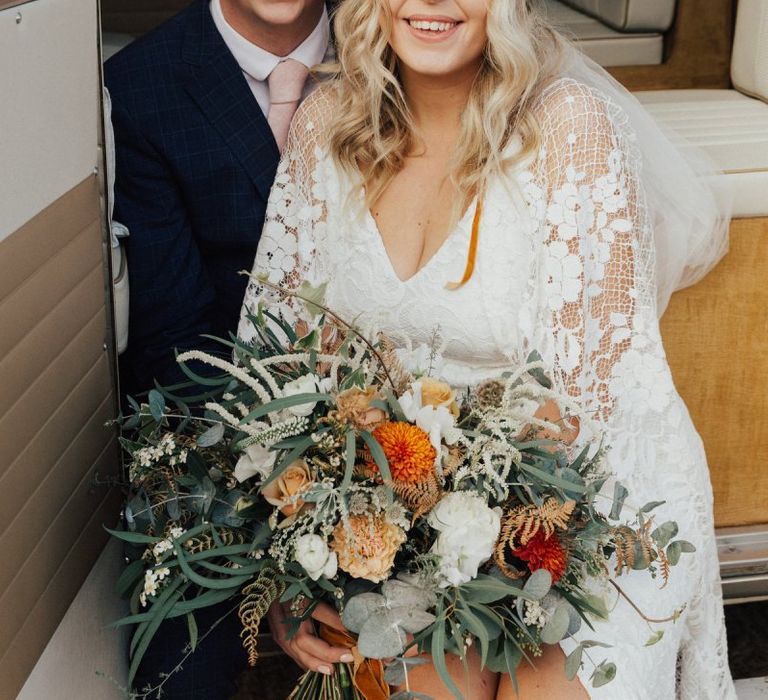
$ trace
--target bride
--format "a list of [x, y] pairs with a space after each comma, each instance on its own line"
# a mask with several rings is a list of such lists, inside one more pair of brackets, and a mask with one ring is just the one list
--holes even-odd
[[[612, 645], [589, 650], [594, 661], [615, 661], [619, 671], [612, 683], [595, 689], [589, 680], [594, 666], [584, 665], [575, 681], [566, 681], [562, 658], [577, 642], [567, 640], [518, 672], [521, 698], [735, 699], [728, 665], [713, 527], [711, 486], [701, 441], [673, 384], [662, 347], [657, 320], [673, 289], [699, 279], [724, 253], [727, 221], [721, 216], [691, 154], [684, 156], [661, 134], [627, 93], [565, 44], [527, 0], [345, 0], [334, 18], [340, 61], [336, 72], [297, 112], [276, 180], [253, 272], [283, 286], [325, 285], [325, 303], [342, 316], [395, 338], [408, 351], [442, 338], [442, 379], [467, 386], [499, 374], [537, 349], [551, 366], [557, 383], [598, 420], [610, 446], [609, 467], [641, 503], [664, 494], [666, 513], [698, 551], [683, 560], [663, 590], [645, 577], [628, 575], [622, 586], [647, 617], [663, 617], [684, 605], [683, 615], [650, 647], [648, 625], [624, 598], [614, 599], [611, 618], [577, 634]], [[347, 653], [315, 638], [308, 623], [289, 641], [281, 621], [286, 613], [277, 605], [269, 614], [277, 641], [302, 666], [326, 672]], [[470, 657], [467, 673], [457, 659], [453, 672], [467, 699], [516, 698], [511, 678], [492, 674]], [[410, 688], [438, 699], [450, 697], [428, 663], [411, 671]], [[239, 336], [249, 341], [254, 335], [244, 314], [269, 293], [253, 278], [246, 294]], [[279, 312], [296, 323], [301, 310], [283, 300]], [[336, 613], [324, 608], [315, 614], [337, 625]]]

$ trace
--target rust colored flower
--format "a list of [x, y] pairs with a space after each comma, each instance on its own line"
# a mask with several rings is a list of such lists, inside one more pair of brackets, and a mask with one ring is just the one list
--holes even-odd
[[337, 555], [339, 567], [353, 576], [377, 583], [388, 578], [397, 552], [406, 539], [405, 532], [399, 527], [389, 522], [381, 515], [363, 514], [349, 517], [349, 528], [343, 522], [339, 522], [334, 530], [331, 548]]
[[539, 530], [525, 545], [513, 550], [513, 555], [527, 564], [529, 570], [533, 572], [541, 568], [546, 569], [552, 576], [553, 583], [557, 581], [564, 575], [567, 565], [567, 554], [555, 532], [547, 537], [543, 530]]
[[[397, 482], [418, 483], [426, 481], [434, 474], [434, 467], [436, 456], [436, 452], [430, 441], [428, 434], [416, 426], [406, 422], [386, 422], [373, 431], [373, 435], [382, 447], [388, 461], [393, 480]], [[368, 460], [371, 467], [376, 467], [371, 456]]]

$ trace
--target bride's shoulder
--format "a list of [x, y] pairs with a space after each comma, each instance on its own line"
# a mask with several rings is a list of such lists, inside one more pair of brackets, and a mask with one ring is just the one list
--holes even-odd
[[614, 110], [609, 98], [599, 90], [572, 77], [560, 76], [551, 79], [543, 85], [532, 105], [532, 111], [541, 127], [542, 137], [545, 141], [553, 138], [558, 139], [563, 137], [563, 132], [567, 131], [566, 137], [589, 135], [593, 138], [597, 138], [613, 130]]
[[317, 145], [323, 144], [334, 115], [338, 113], [339, 96], [337, 84], [332, 78], [321, 82], [300, 105], [292, 121], [291, 130], [295, 136], [306, 142], [310, 141]]

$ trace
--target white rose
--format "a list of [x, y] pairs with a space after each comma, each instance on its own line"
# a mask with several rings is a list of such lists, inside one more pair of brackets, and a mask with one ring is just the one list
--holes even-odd
[[305, 534], [298, 539], [295, 545], [294, 559], [301, 565], [313, 580], [318, 580], [322, 575], [329, 580], [337, 574], [337, 554], [330, 552], [326, 541], [318, 535], [312, 534]]
[[471, 493], [455, 492], [445, 496], [430, 513], [428, 517], [428, 524], [440, 533], [431, 551], [440, 558], [440, 572], [444, 580], [443, 587], [450, 585], [460, 585], [476, 578], [480, 566], [491, 558], [500, 532], [500, 508], [491, 509], [479, 496]]
[[276, 453], [263, 446], [264, 445], [255, 444], [248, 447], [238, 460], [234, 471], [234, 475], [237, 481], [241, 483], [255, 475], [259, 475], [264, 479], [268, 478], [274, 467]]
[[[305, 394], [318, 393], [319, 378], [313, 374], [308, 374], [286, 383], [283, 387], [283, 395], [286, 397], [301, 394]], [[306, 417], [310, 415], [315, 407], [317, 402], [312, 402], [293, 406], [287, 409], [292, 414], [299, 417]]]

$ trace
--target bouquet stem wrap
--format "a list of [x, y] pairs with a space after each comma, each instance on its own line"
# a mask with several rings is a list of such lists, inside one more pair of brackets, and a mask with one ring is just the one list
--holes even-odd
[[318, 631], [319, 637], [333, 646], [349, 648], [354, 660], [352, 665], [354, 685], [366, 700], [386, 700], [390, 695], [389, 686], [384, 680], [384, 666], [382, 660], [365, 658], [358, 651], [356, 638], [347, 632], [333, 628], [320, 622]]

